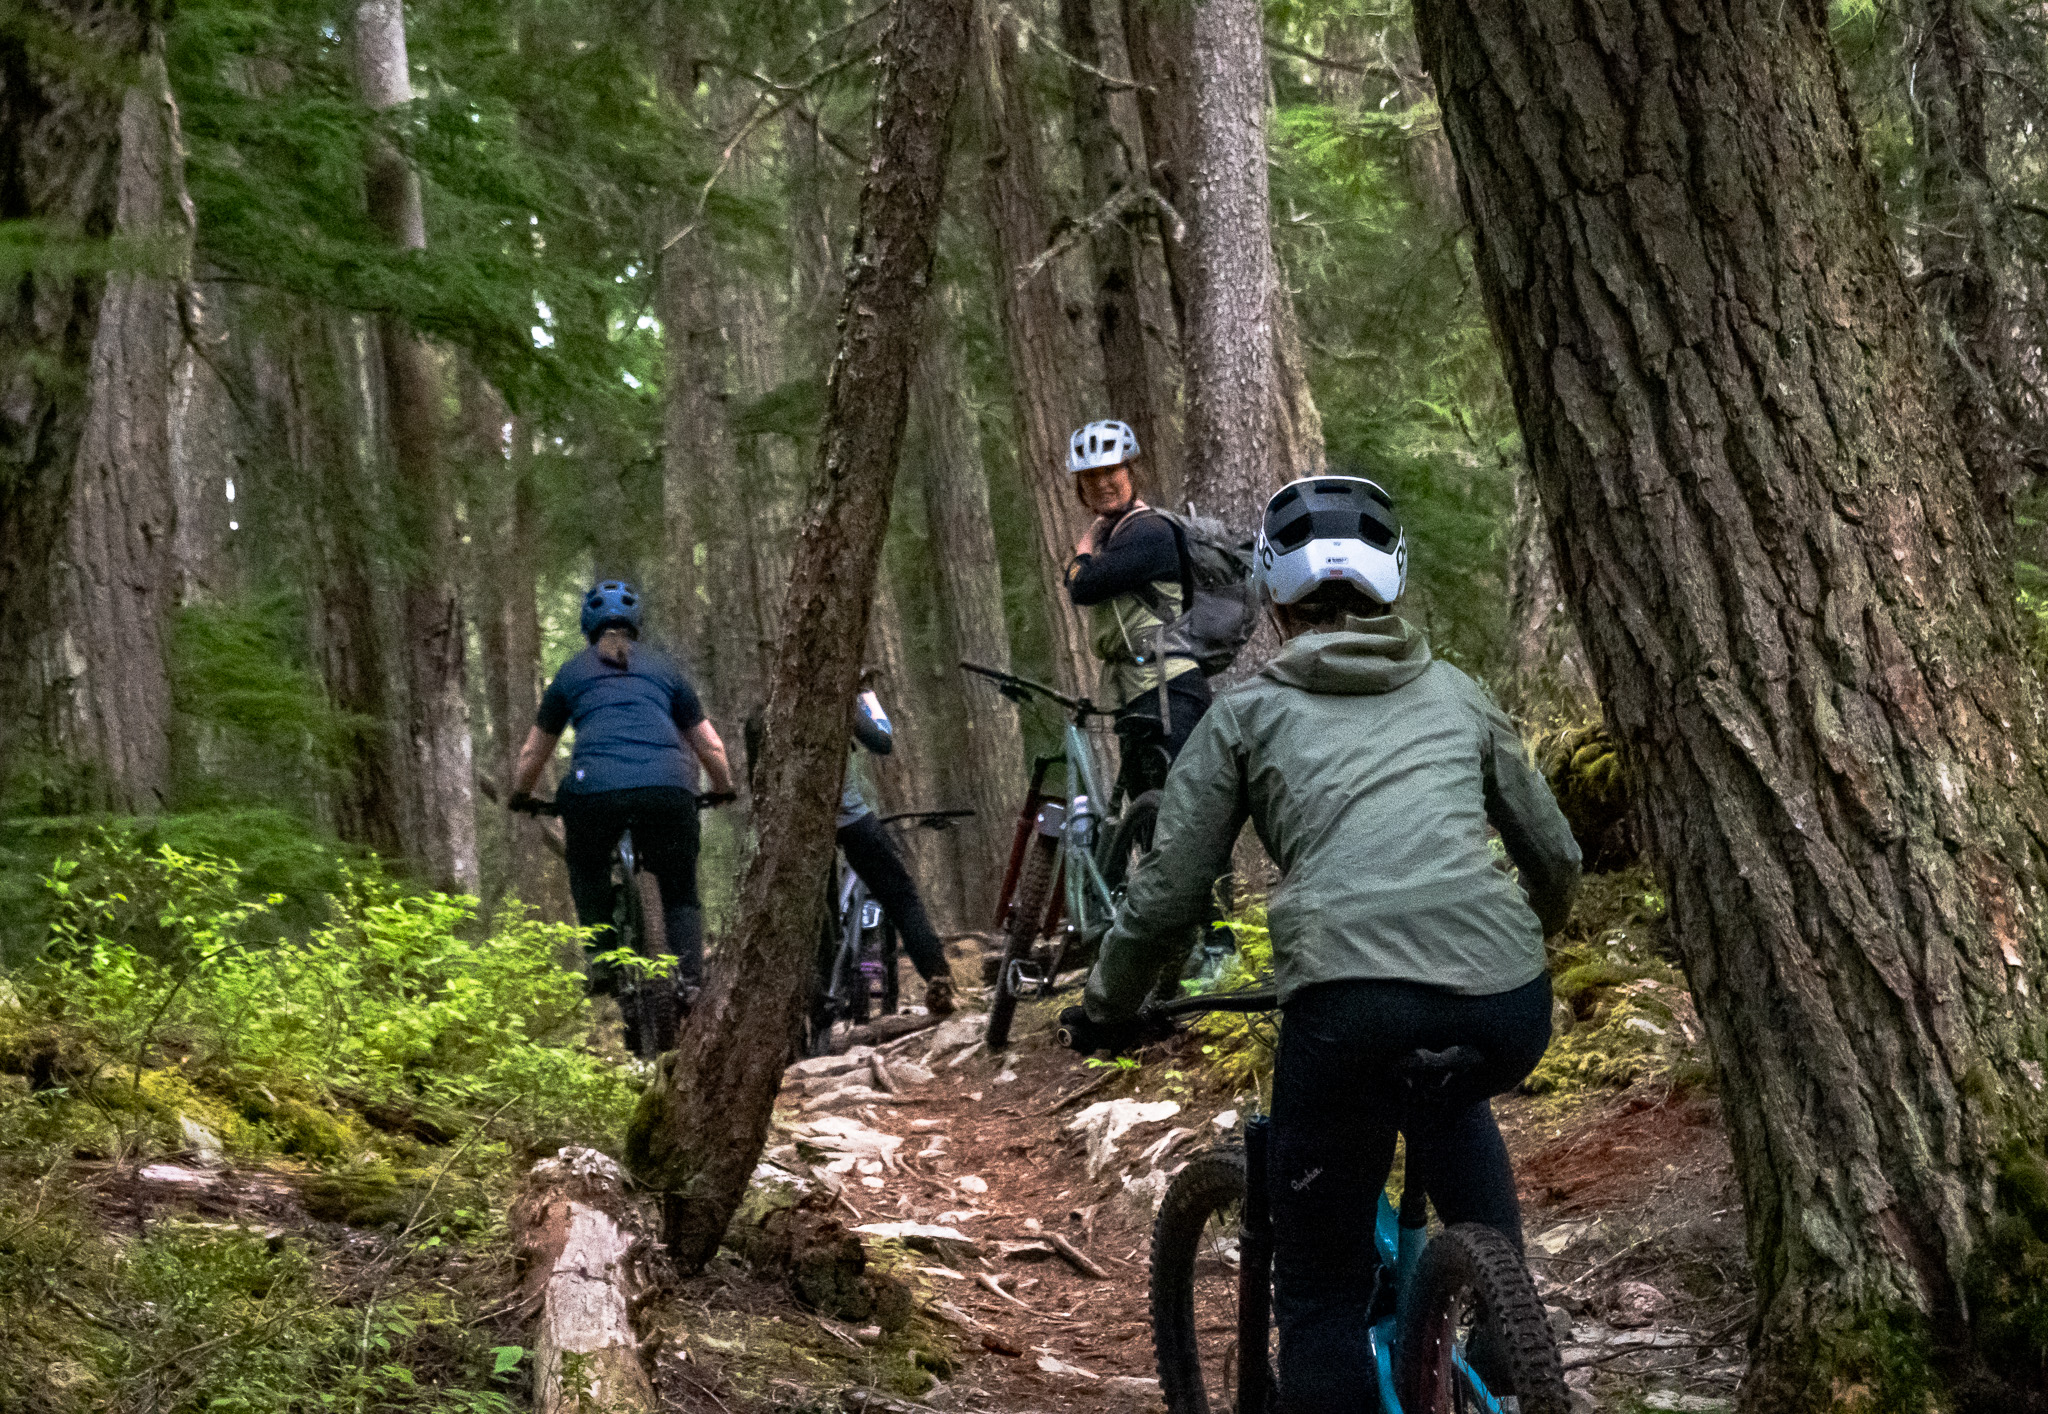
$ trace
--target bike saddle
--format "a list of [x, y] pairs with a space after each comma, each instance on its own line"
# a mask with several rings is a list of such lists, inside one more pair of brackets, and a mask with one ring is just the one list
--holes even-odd
[[1460, 1045], [1439, 1052], [1420, 1048], [1406, 1055], [1398, 1064], [1399, 1075], [1417, 1089], [1444, 1089], [1453, 1081], [1475, 1069], [1484, 1061], [1483, 1053], [1473, 1047]]

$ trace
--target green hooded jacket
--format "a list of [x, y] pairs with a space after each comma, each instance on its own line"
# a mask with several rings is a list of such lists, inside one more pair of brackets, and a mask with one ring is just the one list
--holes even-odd
[[[1117, 1021], [1136, 1013], [1150, 985], [1207, 915], [1214, 881], [1229, 871], [1233, 844], [1248, 817], [1285, 876], [1268, 901], [1280, 999], [1316, 983], [1354, 979], [1409, 980], [1468, 995], [1494, 994], [1527, 984], [1545, 971], [1543, 937], [1564, 925], [1579, 878], [1580, 854], [1567, 824], [1512, 724], [1470, 678], [1432, 657], [1425, 636], [1397, 616], [1386, 615], [1295, 638], [1256, 677], [1219, 697], [1194, 732], [1166, 781], [1153, 850], [1142, 862], [1086, 987], [1086, 1010], [1095, 1021]], [[1521, 885], [1493, 858], [1487, 823], [1497, 828]]]

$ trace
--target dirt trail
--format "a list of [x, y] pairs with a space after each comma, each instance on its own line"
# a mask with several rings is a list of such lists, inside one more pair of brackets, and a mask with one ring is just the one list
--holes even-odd
[[[839, 1162], [839, 1213], [848, 1227], [909, 1222], [952, 1227], [976, 1246], [917, 1257], [908, 1271], [923, 1310], [944, 1322], [957, 1366], [920, 1401], [939, 1410], [1135, 1411], [1160, 1409], [1147, 1308], [1147, 1252], [1155, 1191], [1180, 1165], [1234, 1127], [1239, 1097], [1204, 1086], [1197, 1039], [1149, 1051], [1140, 1071], [1090, 1067], [1052, 1042], [1052, 1007], [1025, 1008], [1007, 1054], [960, 1046], [958, 1031], [933, 1055], [924, 1036], [901, 1042], [886, 1054], [912, 1063], [895, 1099], [843, 1088], [878, 1084], [866, 1067], [837, 1078], [791, 1074], [780, 1101], [785, 1125], [801, 1133], [827, 1116], [904, 1140], [889, 1161]], [[1556, 1327], [1581, 1410], [1641, 1408], [1708, 1411], [1726, 1408], [1741, 1369], [1739, 1347], [1747, 1281], [1727, 1151], [1714, 1102], [1642, 1084], [1574, 1106], [1514, 1096], [1496, 1103], [1520, 1174], [1532, 1266]], [[1087, 1136], [1070, 1127], [1091, 1106], [1117, 1098], [1157, 1104], [1091, 1175]], [[1109, 1274], [1096, 1280], [1046, 1249], [1057, 1233]], [[799, 1169], [817, 1156], [785, 1148], [770, 1154]], [[849, 1345], [863, 1333], [816, 1322]]]

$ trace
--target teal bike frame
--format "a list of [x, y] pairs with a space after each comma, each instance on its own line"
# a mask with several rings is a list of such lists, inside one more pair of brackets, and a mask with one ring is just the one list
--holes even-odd
[[[1037, 699], [1059, 706], [1066, 717], [1060, 754], [1036, 759], [1026, 809], [1020, 818], [1002, 898], [1007, 907], [1020, 859], [1033, 833], [1058, 840], [1061, 912], [1076, 936], [1086, 939], [1108, 928], [1118, 900], [1097, 856], [1104, 828], [1114, 828], [1114, 816], [1105, 821], [1103, 804], [1108, 798], [1100, 767], [1085, 730], [1089, 718], [1111, 716], [1085, 698], [1071, 698], [1039, 682], [965, 661], [962, 668], [993, 681], [1004, 696], [1022, 705]], [[1009, 964], [1021, 974], [1012, 979], [1012, 990], [1021, 994], [1026, 986], [1049, 987], [1058, 970], [1057, 958], [1042, 976], [1031, 963], [1019, 959]], [[1064, 765], [1065, 789], [1063, 798], [1049, 795], [1043, 788], [1047, 774], [1054, 765]]]
[[[1268, 1349], [1272, 1240], [1266, 1166], [1269, 1118], [1257, 1115], [1246, 1122], [1244, 1131], [1247, 1190], [1242, 1212], [1238, 1299], [1240, 1374], [1237, 1414], [1262, 1414], [1272, 1395]], [[1381, 1414], [1405, 1414], [1397, 1392], [1394, 1362], [1402, 1341], [1404, 1316], [1413, 1309], [1412, 1295], [1416, 1273], [1427, 1245], [1427, 1198], [1419, 1183], [1405, 1184], [1398, 1209], [1385, 1189], [1378, 1197], [1374, 1239], [1382, 1277], [1392, 1285], [1375, 1293], [1368, 1336]], [[1141, 1014], [1141, 1032], [1149, 1039], [1171, 1034], [1174, 1018], [1207, 1012], [1260, 1013], [1277, 1008], [1277, 994], [1268, 987], [1190, 996], [1148, 1006]], [[1513, 1414], [1519, 1403], [1496, 1396], [1468, 1361], [1462, 1344], [1452, 1346], [1449, 1358], [1463, 1397], [1459, 1407], [1480, 1414]]]

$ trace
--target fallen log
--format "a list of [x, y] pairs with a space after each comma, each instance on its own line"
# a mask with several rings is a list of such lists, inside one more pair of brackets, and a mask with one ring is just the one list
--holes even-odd
[[598, 1408], [618, 1414], [642, 1414], [655, 1408], [655, 1393], [642, 1365], [631, 1318], [632, 1300], [641, 1285], [635, 1259], [644, 1242], [642, 1217], [626, 1195], [619, 1167], [605, 1155], [586, 1148], [568, 1147], [534, 1165], [510, 1215], [525, 1303], [539, 1310], [539, 1327], [535, 1342], [535, 1410], [546, 1414]]

